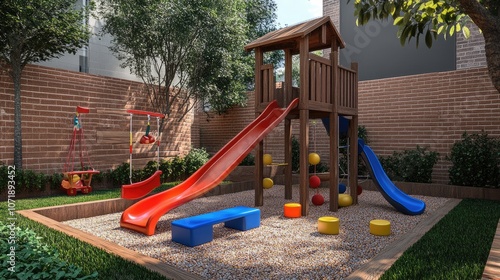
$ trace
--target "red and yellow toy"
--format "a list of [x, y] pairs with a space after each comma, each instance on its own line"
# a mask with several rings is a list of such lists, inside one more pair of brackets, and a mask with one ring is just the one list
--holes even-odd
[[[64, 167], [63, 178], [61, 185], [62, 189], [69, 195], [76, 195], [78, 191], [86, 194], [91, 192], [92, 190], [91, 184], [92, 176], [100, 172], [91, 167], [91, 163], [86, 149], [85, 142], [84, 133], [82, 125], [82, 115], [91, 112], [88, 108], [77, 106], [76, 112], [73, 121], [73, 129], [72, 136], [68, 153]], [[74, 159], [75, 146], [79, 146], [79, 152], [78, 150], [79, 158], [80, 170], [75, 171], [74, 169], [75, 157]]]

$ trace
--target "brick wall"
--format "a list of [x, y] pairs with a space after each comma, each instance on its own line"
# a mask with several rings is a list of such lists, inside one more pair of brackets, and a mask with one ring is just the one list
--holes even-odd
[[[68, 151], [72, 130], [73, 117], [77, 105], [90, 108], [90, 114], [84, 114], [82, 119], [85, 135], [85, 144], [94, 168], [105, 170], [128, 161], [129, 125], [128, 114], [122, 113], [126, 109], [134, 109], [147, 110], [145, 99], [141, 92], [141, 83], [62, 70], [40, 66], [29, 65], [24, 69], [22, 81], [22, 116], [23, 168], [50, 173], [62, 171]], [[13, 142], [14, 114], [13, 87], [10, 77], [5, 73], [0, 73], [0, 160], [6, 164], [13, 164]], [[194, 113], [188, 114], [183, 122], [179, 123], [175, 113], [166, 121], [170, 123], [164, 133], [161, 149], [161, 157], [166, 158], [185, 153], [191, 148], [191, 140], [198, 141], [197, 130], [194, 124]], [[155, 151], [151, 147], [137, 144], [134, 147], [134, 164], [138, 166], [154, 159]], [[134, 116], [133, 131], [136, 139], [145, 132], [147, 116]], [[152, 118], [151, 131], [156, 130], [156, 119]]]
[[[433, 182], [448, 183], [448, 169], [450, 164], [446, 159], [454, 142], [460, 140], [463, 131], [471, 133], [485, 131], [491, 136], [500, 137], [500, 94], [492, 87], [486, 68], [473, 69], [417, 75], [360, 82], [359, 87], [359, 123], [367, 128], [370, 145], [378, 156], [387, 156], [396, 151], [402, 151], [406, 149], [414, 149], [419, 145], [441, 153], [433, 173]], [[200, 122], [200, 145], [212, 154], [216, 152], [250, 122], [254, 119], [253, 94], [249, 93], [248, 107], [242, 108], [235, 108], [226, 115], [221, 116], [211, 115], [208, 121]], [[328, 162], [328, 137], [320, 120], [311, 120], [310, 137], [310, 151], [319, 152], [323, 162]], [[284, 125], [282, 123], [264, 139], [264, 152], [272, 154], [275, 163], [284, 161], [283, 145]], [[293, 120], [293, 134], [298, 134], [298, 120]]]
[[471, 34], [467, 40], [462, 33], [457, 34], [456, 43], [456, 70], [463, 69], [485, 67], [487, 66], [486, 61], [485, 50], [484, 46], [485, 44], [483, 35], [479, 32], [479, 28], [474, 24], [470, 24], [469, 27]]
[[340, 27], [340, 4], [339, 0], [323, 0], [323, 15], [327, 15], [330, 16], [332, 21], [334, 25], [338, 28]]
[[[447, 183], [449, 162], [445, 160], [453, 143], [459, 139], [465, 130], [471, 133], [483, 130], [493, 136], [500, 137], [500, 95], [493, 87], [485, 68], [475, 68], [448, 72], [435, 73], [360, 82], [359, 87], [359, 123], [367, 128], [370, 145], [379, 156], [406, 149], [412, 149], [419, 145], [440, 153], [440, 159], [434, 170], [434, 182]], [[141, 84], [129, 81], [59, 70], [38, 66], [28, 66], [24, 72], [23, 85], [23, 163], [25, 168], [49, 173], [62, 171], [68, 149], [74, 112], [77, 105], [90, 107], [91, 113], [83, 116], [87, 148], [95, 168], [105, 170], [128, 160], [128, 115], [114, 113], [125, 108], [147, 109], [140, 94]], [[167, 120], [173, 122], [171, 128], [165, 131], [161, 149], [161, 157], [166, 158], [185, 153], [192, 147], [205, 147], [209, 153], [214, 154], [225, 144], [255, 118], [253, 93], [248, 93], [247, 107], [231, 109], [227, 115], [206, 114], [202, 112], [191, 113], [179, 124], [173, 116]], [[4, 74], [0, 76], [0, 159], [6, 164], [13, 164], [13, 91], [10, 78]], [[320, 120], [311, 120], [310, 139], [310, 150], [320, 153], [323, 162], [328, 162], [328, 139]], [[284, 125], [282, 123], [264, 139], [264, 152], [272, 154], [275, 162], [283, 162]], [[142, 164], [154, 158], [154, 151], [147, 151], [144, 146], [135, 145], [134, 164]], [[144, 133], [146, 117], [136, 116], [133, 123], [135, 139]], [[298, 120], [293, 120], [293, 134], [298, 135]], [[155, 131], [155, 122], [153, 118], [151, 130]]]
[[500, 95], [494, 88], [485, 68], [472, 69], [410, 76], [363, 82], [359, 83], [359, 123], [366, 126], [370, 140], [370, 145], [378, 155], [388, 155], [395, 151], [414, 148], [418, 145], [429, 147], [429, 149], [440, 153], [440, 159], [434, 170], [433, 177], [434, 181], [447, 184], [449, 163], [445, 158], [449, 154], [452, 144], [459, 139], [464, 131], [471, 133], [484, 131], [492, 136], [500, 137]]
[[211, 112], [207, 113], [200, 111], [196, 112], [196, 117], [199, 128], [199, 143], [200, 147], [204, 147], [211, 155], [215, 153], [238, 133], [255, 118], [254, 105], [254, 96], [253, 92], [247, 93], [248, 99], [247, 106], [242, 108], [236, 108], [229, 110], [227, 114], [218, 115]]

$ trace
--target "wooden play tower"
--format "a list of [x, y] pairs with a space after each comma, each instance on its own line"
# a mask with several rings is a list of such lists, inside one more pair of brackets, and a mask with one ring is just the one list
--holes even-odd
[[[309, 207], [309, 119], [328, 118], [330, 125], [329, 129], [330, 203], [330, 211], [338, 211], [338, 192], [339, 176], [338, 172], [339, 122], [339, 116], [343, 116], [349, 119], [349, 152], [350, 156], [349, 177], [349, 185], [353, 203], [357, 204], [357, 178], [358, 148], [357, 144], [358, 108], [358, 85], [357, 64], [351, 64], [351, 69], [339, 66], [338, 51], [345, 46], [337, 30], [328, 16], [326, 16], [271, 32], [245, 46], [246, 51], [255, 51], [255, 113], [257, 117], [271, 101], [276, 100], [281, 107], [287, 107], [295, 98], [299, 98], [299, 105], [285, 117], [285, 153], [285, 199], [292, 199], [292, 144], [292, 130], [291, 125], [292, 119], [299, 119], [300, 165], [300, 200], [302, 216], [308, 215]], [[264, 53], [278, 50], [284, 50], [285, 56], [285, 74], [283, 88], [277, 90], [274, 75], [274, 66], [270, 64], [264, 64]], [[255, 206], [262, 206], [264, 202], [263, 191], [263, 140], [257, 145], [255, 157], [256, 171]], [[292, 55], [300, 55], [300, 86], [296, 88], [292, 86]], [[319, 50], [325, 50], [330, 51], [330, 59], [310, 53]]]

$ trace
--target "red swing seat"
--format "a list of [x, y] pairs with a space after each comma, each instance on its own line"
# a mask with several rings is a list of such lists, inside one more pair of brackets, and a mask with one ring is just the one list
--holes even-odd
[[138, 182], [126, 185], [122, 185], [121, 198], [128, 199], [137, 199], [143, 197], [148, 194], [153, 190], [161, 185], [161, 178], [162, 170], [157, 170], [152, 176], [145, 180]]

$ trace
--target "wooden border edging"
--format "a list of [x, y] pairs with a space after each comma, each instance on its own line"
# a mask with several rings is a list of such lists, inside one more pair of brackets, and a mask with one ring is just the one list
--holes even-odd
[[[460, 186], [441, 184], [434, 184], [407, 182], [394, 182], [395, 185], [402, 191], [410, 195], [420, 195], [436, 197], [465, 199], [466, 198], [492, 200], [500, 200], [500, 188], [486, 188], [474, 187]], [[359, 184], [366, 190], [378, 191], [378, 190], [372, 180], [367, 180]]]
[[452, 209], [462, 200], [459, 199], [451, 199], [434, 213], [419, 223], [415, 229], [396, 240], [390, 244], [383, 250], [369, 261], [369, 262], [363, 265], [348, 276], [345, 280], [361, 280], [378, 279], [386, 270], [390, 268], [395, 261], [412, 245], [417, 241]]
[[138, 200], [129, 200], [118, 198], [116, 199], [109, 199], [77, 203], [55, 206], [32, 209], [29, 210], [56, 221], [61, 222], [69, 220], [86, 218], [114, 213], [123, 211]]
[[[111, 212], [114, 208], [119, 210], [113, 212], [123, 211], [127, 206], [126, 205], [134, 202], [121, 199], [110, 199], [99, 201], [72, 204], [64, 206], [49, 207], [27, 210], [20, 210], [16, 212], [25, 217], [42, 224], [52, 229], [59, 231], [91, 245], [129, 261], [140, 265], [152, 271], [154, 271], [170, 279], [204, 279], [199, 276], [182, 270], [176, 267], [169, 265], [158, 260], [123, 247], [116, 244], [82, 231], [61, 223], [60, 221], [69, 220], [68, 217], [76, 215], [81, 218], [97, 212], [106, 209]], [[68, 206], [77, 212], [82, 211], [80, 214], [66, 214], [73, 211], [68, 211]], [[120, 209], [119, 208], [125, 206], [125, 208]], [[107, 214], [103, 212], [101, 215]], [[111, 207], [106, 205], [112, 205]], [[58, 221], [57, 219], [63, 219]]]
[[498, 280], [500, 279], [500, 220], [499, 220], [494, 238], [486, 264], [482, 275], [482, 279], [485, 280], [487, 279]]

